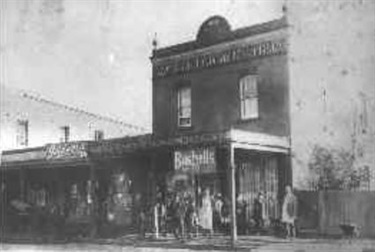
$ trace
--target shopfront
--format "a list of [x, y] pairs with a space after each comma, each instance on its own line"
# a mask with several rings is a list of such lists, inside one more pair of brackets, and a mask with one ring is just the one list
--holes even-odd
[[127, 231], [136, 225], [133, 208], [135, 195], [142, 192], [142, 179], [145, 175], [145, 167], [149, 161], [138, 155], [125, 155], [117, 156], [113, 153], [105, 157], [94, 150], [99, 150], [97, 142], [71, 142], [69, 143], [49, 144], [39, 148], [4, 152], [2, 156], [1, 171], [1, 179], [6, 197], [1, 197], [7, 199], [6, 213], [10, 216], [6, 226], [7, 231], [42, 235], [49, 235], [71, 237], [88, 236], [92, 237], [117, 228]]
[[246, 151], [242, 149], [238, 149], [235, 154], [237, 171], [236, 178], [236, 182], [237, 200], [247, 207], [244, 210], [244, 218], [248, 223], [251, 222], [254, 217], [254, 206], [258, 198], [262, 194], [264, 207], [265, 225], [267, 226], [281, 217], [281, 199], [283, 189], [281, 185], [286, 184], [283, 172], [282, 162], [286, 157], [282, 154], [273, 152], [255, 151]]
[[[32, 208], [43, 209], [38, 213], [51, 213], [57, 224], [66, 227], [67, 232], [74, 231], [74, 227], [80, 226], [90, 236], [94, 236], [98, 233], [109, 233], [107, 228], [118, 227], [123, 231], [132, 230], [138, 226], [139, 203], [147, 216], [148, 231], [155, 231], [153, 207], [160, 199], [167, 205], [169, 196], [178, 194], [191, 197], [199, 213], [203, 193], [208, 189], [212, 202], [212, 215], [214, 219], [214, 231], [228, 232], [230, 224], [238, 223], [238, 230], [243, 233], [251, 229], [255, 200], [260, 192], [265, 196], [266, 215], [269, 222], [280, 218], [280, 203], [285, 185], [290, 183], [289, 143], [286, 138], [237, 130], [231, 130], [225, 132], [188, 135], [161, 140], [151, 135], [86, 143], [69, 143], [50, 145], [35, 150], [23, 151], [23, 161], [14, 161], [14, 153], [5, 153], [2, 158], [2, 178], [8, 185], [8, 195]], [[34, 156], [27, 152], [37, 152]]]
[[[213, 204], [213, 216], [219, 214], [220, 218], [213, 221], [216, 226], [226, 226], [227, 230], [213, 228], [219, 232], [228, 231], [229, 225], [234, 219], [229, 217], [234, 203], [239, 234], [251, 233], [254, 223], [254, 205], [260, 193], [264, 196], [264, 201], [266, 224], [270, 229], [272, 224], [281, 217], [281, 201], [285, 185], [290, 183], [289, 156], [289, 144], [286, 138], [260, 134], [249, 133], [237, 130], [232, 130], [227, 132], [185, 136], [167, 140], [171, 146], [169, 157], [171, 159], [170, 168], [166, 173], [168, 187], [179, 191], [178, 187], [192, 194], [196, 202], [196, 207], [200, 206], [199, 202], [205, 189], [209, 189]], [[215, 209], [215, 203], [220, 200], [221, 209]], [[232, 177], [232, 169], [234, 169], [234, 177]]]
[[8, 232], [21, 232], [30, 235], [52, 235], [60, 236], [66, 225], [72, 221], [77, 223], [85, 220], [86, 223], [94, 223], [93, 218], [95, 210], [93, 199], [94, 197], [94, 185], [91, 174], [90, 164], [87, 158], [87, 143], [75, 143], [51, 144], [42, 147], [19, 150], [4, 152], [2, 156], [1, 170], [2, 180], [5, 186], [7, 195], [7, 204], [6, 211], [9, 218], [5, 228]]
[[216, 157], [216, 148], [212, 146], [207, 146], [205, 147], [188, 148], [182, 149], [178, 149], [174, 151], [174, 170], [176, 174], [185, 173], [189, 175], [195, 194], [196, 198], [203, 188], [209, 188], [213, 194], [220, 193], [221, 191], [221, 183], [220, 179], [218, 175], [218, 167]]

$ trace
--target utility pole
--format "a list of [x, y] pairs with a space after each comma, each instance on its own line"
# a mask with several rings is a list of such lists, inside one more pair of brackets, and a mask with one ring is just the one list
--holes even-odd
[[232, 246], [234, 247], [237, 241], [237, 233], [236, 212], [236, 197], [235, 170], [234, 149], [232, 142], [230, 145], [230, 160], [229, 164], [230, 174], [230, 185], [231, 191], [230, 189], [231, 197], [231, 238]]

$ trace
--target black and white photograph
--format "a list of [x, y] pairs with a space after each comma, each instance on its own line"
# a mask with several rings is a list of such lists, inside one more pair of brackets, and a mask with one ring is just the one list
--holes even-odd
[[231, 252], [375, 252], [375, 0], [0, 0], [0, 251], [31, 252], [73, 251], [148, 252]]

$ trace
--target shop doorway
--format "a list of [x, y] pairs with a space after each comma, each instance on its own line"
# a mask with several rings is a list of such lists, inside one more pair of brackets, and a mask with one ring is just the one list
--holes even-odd
[[177, 193], [189, 193], [193, 198], [197, 204], [202, 194], [205, 189], [209, 189], [211, 196], [222, 195], [222, 183], [220, 174], [214, 173], [207, 173], [203, 174], [193, 173], [187, 173], [175, 172], [167, 178], [167, 185], [169, 191]]

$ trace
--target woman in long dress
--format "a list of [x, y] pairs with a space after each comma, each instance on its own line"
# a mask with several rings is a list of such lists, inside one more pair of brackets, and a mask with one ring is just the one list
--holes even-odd
[[287, 233], [287, 237], [295, 237], [296, 235], [295, 225], [295, 221], [297, 217], [297, 199], [293, 193], [291, 188], [290, 186], [286, 186], [286, 194], [284, 198], [282, 209], [282, 221], [285, 225]]
[[212, 235], [213, 231], [213, 217], [212, 200], [211, 198], [209, 189], [208, 188], [204, 190], [203, 196], [201, 202], [201, 207], [199, 213], [199, 223], [202, 228], [207, 231]]

